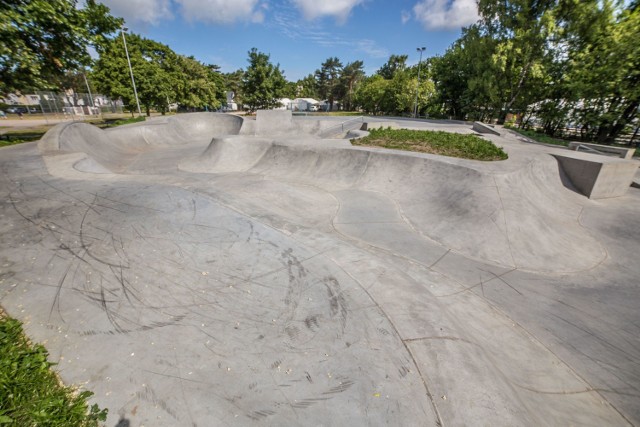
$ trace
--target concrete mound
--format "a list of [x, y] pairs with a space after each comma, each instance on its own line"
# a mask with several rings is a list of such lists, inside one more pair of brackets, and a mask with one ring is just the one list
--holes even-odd
[[[552, 156], [538, 157], [519, 168], [500, 171], [486, 169], [483, 163], [423, 154], [337, 145], [303, 133], [297, 139], [278, 136], [278, 131], [302, 128], [292, 120], [290, 112], [259, 112], [256, 131], [267, 136], [238, 135], [243, 125], [243, 118], [224, 114], [200, 113], [174, 116], [106, 131], [81, 123], [63, 124], [52, 129], [40, 143], [41, 151], [83, 152], [88, 158], [77, 163], [76, 169], [96, 173], [146, 173], [162, 173], [162, 166], [153, 168], [157, 161], [153, 154], [164, 147], [208, 145], [200, 155], [179, 161], [179, 169], [199, 173], [247, 173], [281, 181], [304, 183], [332, 193], [348, 190], [386, 196], [371, 206], [372, 210], [394, 210], [400, 220], [393, 235], [406, 236], [393, 242], [379, 239], [388, 232], [382, 229], [372, 230], [368, 214], [336, 227], [342, 234], [389, 250], [402, 252], [402, 246], [423, 247], [425, 240], [434, 247], [426, 252], [436, 255], [444, 248], [472, 258], [509, 268], [540, 272], [561, 273], [586, 270], [596, 265], [607, 255], [598, 242], [585, 232], [578, 222], [581, 206], [572, 201], [576, 195], [563, 186], [557, 164]], [[435, 261], [428, 256], [416, 254], [415, 259], [427, 263]], [[347, 211], [355, 209], [348, 198], [341, 204]], [[305, 121], [307, 127], [313, 127], [313, 121]]]
[[[508, 161], [482, 162], [376, 148], [352, 147], [347, 139], [326, 139], [348, 129], [341, 120], [261, 114], [271, 124], [216, 114], [204, 113], [159, 118], [105, 132], [85, 124], [58, 125], [40, 142], [3, 148], [0, 158], [0, 232], [0, 302], [8, 314], [18, 318], [33, 341], [45, 343], [63, 381], [94, 391], [94, 402], [109, 409], [108, 425], [307, 425], [321, 419], [332, 425], [477, 425], [557, 425], [620, 426], [640, 424], [637, 401], [640, 318], [638, 313], [640, 265], [636, 261], [640, 231], [635, 217], [640, 208], [640, 194], [635, 188], [619, 199], [590, 200], [570, 186], [553, 156], [562, 149], [524, 144], [507, 132], [483, 136], [508, 151]], [[394, 118], [408, 128], [470, 132], [470, 124]], [[279, 135], [278, 118], [284, 117], [289, 131]], [[388, 119], [370, 118], [384, 126]]]
[[[384, 234], [383, 230], [366, 232], [373, 211], [395, 211], [408, 238], [385, 248], [402, 252], [402, 247], [425, 239], [471, 258], [487, 261], [509, 268], [556, 273], [586, 270], [598, 264], [606, 255], [600, 244], [587, 233], [578, 222], [581, 206], [572, 201], [576, 195], [563, 186], [555, 160], [550, 156], [530, 162], [524, 168], [502, 173], [488, 172], [472, 161], [449, 161], [443, 157], [374, 149], [325, 147], [321, 144], [285, 144], [266, 139], [231, 138], [214, 141], [199, 159], [181, 163], [181, 169], [194, 172], [224, 173], [245, 172], [280, 180], [298, 182], [319, 187], [332, 193], [348, 190], [366, 192], [366, 200], [372, 200], [371, 194], [383, 194], [387, 201], [374, 203], [358, 218], [351, 218], [349, 227], [337, 226], [346, 234], [374, 245], [373, 236]], [[351, 210], [353, 195], [341, 204]]]
[[237, 116], [215, 113], [193, 113], [152, 119], [147, 122], [133, 124], [107, 130], [103, 130], [88, 124], [75, 122], [59, 124], [47, 132], [39, 144], [39, 148], [42, 153], [69, 152], [81, 152], [86, 154], [98, 168], [102, 167], [116, 173], [123, 173], [135, 160], [138, 155], [156, 148], [207, 142], [214, 137], [225, 135], [238, 135], [244, 120]]

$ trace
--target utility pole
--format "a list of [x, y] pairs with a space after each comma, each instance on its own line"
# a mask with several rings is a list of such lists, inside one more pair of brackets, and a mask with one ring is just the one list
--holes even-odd
[[133, 87], [135, 97], [137, 106], [137, 109], [140, 117], [142, 114], [140, 108], [140, 106], [135, 83], [134, 75], [133, 73], [127, 46], [126, 42], [125, 33], [128, 30], [127, 27], [122, 26], [121, 29], [125, 51], [127, 59]]
[[426, 47], [420, 47], [416, 49], [420, 54], [419, 64], [418, 75], [418, 81], [416, 91], [416, 95], [414, 107], [414, 118], [417, 118], [418, 108], [418, 98], [420, 83], [421, 62], [423, 53], [426, 49]]

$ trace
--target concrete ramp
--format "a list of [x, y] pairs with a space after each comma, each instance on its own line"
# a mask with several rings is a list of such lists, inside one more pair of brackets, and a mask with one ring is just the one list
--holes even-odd
[[[374, 202], [369, 210], [396, 210], [408, 237], [395, 249], [401, 251], [401, 246], [421, 245], [423, 240], [471, 258], [490, 262], [504, 267], [543, 272], [559, 273], [584, 270], [599, 264], [606, 255], [601, 246], [579, 224], [580, 205], [572, 201], [576, 195], [562, 185], [557, 164], [552, 156], [535, 160], [514, 171], [499, 173], [484, 171], [477, 162], [457, 160], [453, 162], [442, 157], [378, 149], [325, 147], [321, 143], [289, 144], [240, 137], [214, 141], [199, 159], [181, 163], [181, 170], [216, 173], [243, 172], [265, 176], [273, 180], [298, 182], [319, 187], [333, 193], [346, 190], [385, 195], [386, 203]], [[345, 234], [367, 241], [361, 232], [368, 227], [370, 214], [351, 221], [348, 229], [342, 227]], [[383, 228], [368, 234], [373, 237], [387, 234]], [[344, 204], [348, 206], [352, 203], [347, 199]], [[443, 253], [434, 249], [433, 253]]]
[[89, 124], [73, 122], [60, 124], [48, 131], [39, 143], [39, 148], [42, 153], [71, 152], [81, 152], [86, 154], [91, 160], [92, 169], [105, 168], [111, 172], [122, 173], [134, 162], [139, 154], [159, 148], [209, 142], [212, 138], [227, 135], [238, 135], [244, 119], [237, 116], [215, 113], [194, 113], [181, 115], [155, 118], [148, 121], [106, 130], [102, 130]]
[[[6, 312], [22, 321], [31, 340], [45, 343], [63, 381], [95, 392], [91, 402], [110, 409], [106, 425], [202, 426], [293, 425], [350, 425], [447, 426], [460, 425], [533, 426], [544, 425], [617, 426], [640, 425], [638, 360], [640, 356], [640, 298], [638, 254], [640, 194], [635, 187], [617, 199], [590, 200], [570, 185], [553, 155], [564, 150], [522, 143], [508, 133], [483, 135], [509, 153], [508, 161], [483, 162], [392, 150], [351, 146], [347, 139], [320, 139], [318, 129], [332, 134], [342, 119], [284, 118], [290, 134], [258, 135], [278, 132], [278, 114], [259, 114], [267, 123], [218, 114], [202, 113], [159, 118], [107, 131], [79, 123], [54, 127], [40, 143], [2, 148], [0, 159], [0, 303]], [[395, 123], [417, 129], [472, 132], [468, 124], [394, 118]]]

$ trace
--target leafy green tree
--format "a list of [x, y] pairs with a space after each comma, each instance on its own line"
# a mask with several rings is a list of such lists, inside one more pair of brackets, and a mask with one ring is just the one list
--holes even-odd
[[[425, 76], [422, 76], [419, 87], [417, 76], [407, 70], [400, 72], [396, 72], [390, 83], [389, 89], [393, 95], [388, 97], [394, 101], [389, 107], [387, 113], [392, 114], [405, 115], [412, 114], [417, 100], [418, 113], [425, 109], [434, 95], [435, 89], [433, 82]], [[418, 95], [416, 98], [416, 90]]]
[[83, 8], [77, 8], [75, 0], [1, 0], [0, 5], [0, 81], [0, 93], [5, 93], [37, 88], [54, 88], [60, 86], [60, 82], [67, 72], [82, 69], [91, 63], [91, 59], [86, 48], [91, 45], [100, 53], [108, 40], [108, 35], [113, 33], [121, 25], [122, 20], [111, 16], [107, 7], [92, 0], [88, 0]]
[[367, 113], [376, 115], [384, 112], [393, 101], [389, 96], [390, 93], [389, 88], [391, 81], [383, 78], [380, 74], [375, 74], [367, 78], [360, 84], [356, 90], [354, 99], [355, 103]]
[[568, 52], [565, 68], [564, 98], [573, 105], [568, 119], [580, 125], [584, 137], [603, 143], [611, 143], [637, 117], [640, 103], [640, 12], [636, 4], [631, 3], [627, 9], [620, 10], [616, 8], [614, 3], [608, 1], [602, 2], [593, 0], [581, 2], [571, 1], [562, 9], [565, 25], [563, 29]]
[[283, 97], [290, 98], [288, 99], [293, 99], [297, 97], [298, 96], [298, 92], [299, 90], [297, 82], [293, 82], [287, 81], [283, 90]]
[[225, 90], [228, 91], [233, 92], [234, 96], [234, 101], [241, 106], [243, 97], [242, 90], [242, 83], [244, 75], [244, 70], [239, 69], [233, 72], [224, 74], [224, 82]]
[[333, 106], [335, 101], [340, 99], [340, 77], [342, 73], [343, 65], [337, 57], [332, 57], [327, 59], [315, 73], [319, 95], [325, 100], [328, 100], [329, 104], [329, 109], [333, 111]]
[[556, 24], [555, 16], [558, 0], [511, 0], [507, 2], [492, 0], [478, 0], [478, 9], [482, 18], [478, 26], [483, 35], [492, 39], [490, 60], [484, 70], [493, 74], [493, 88], [497, 91], [495, 98], [499, 103], [499, 122], [503, 122], [506, 115], [515, 107], [519, 111], [534, 100], [526, 97], [529, 92], [526, 87], [535, 85], [545, 72], [546, 56], [549, 52], [548, 46]]
[[354, 105], [354, 94], [358, 84], [365, 78], [364, 63], [358, 60], [347, 64], [343, 69], [340, 77], [341, 93], [341, 97], [344, 102], [344, 109], [348, 111], [352, 110]]
[[192, 56], [186, 57], [178, 54], [175, 58], [176, 62], [173, 71], [172, 81], [175, 82], [174, 90], [175, 101], [181, 106], [190, 109], [198, 109], [205, 108], [218, 109], [226, 99], [223, 78], [218, 71], [218, 67], [214, 65], [206, 65], [198, 61]]
[[297, 86], [299, 89], [298, 93], [298, 97], [305, 98], [311, 98], [316, 99], [320, 97], [319, 92], [317, 86], [317, 80], [313, 74], [310, 74], [305, 77], [297, 82]]
[[278, 65], [274, 66], [270, 61], [270, 56], [266, 54], [259, 52], [256, 48], [252, 48], [248, 53], [249, 57], [249, 65], [244, 75], [242, 86], [244, 104], [249, 106], [251, 112], [257, 109], [270, 109], [279, 105], [278, 99], [282, 98], [286, 84], [286, 80]]
[[406, 69], [406, 62], [408, 59], [408, 55], [398, 55], [392, 54], [387, 61], [376, 73], [386, 79], [393, 79], [397, 71], [402, 71]]
[[[175, 99], [177, 95], [176, 89], [180, 84], [181, 79], [189, 78], [186, 74], [181, 73], [178, 67], [178, 59], [176, 54], [166, 45], [130, 33], [127, 37], [127, 44], [140, 104], [149, 116], [151, 109], [156, 109], [162, 112], [166, 112], [171, 99]], [[98, 89], [103, 93], [113, 98], [121, 98], [126, 105], [133, 111], [135, 104], [135, 100], [122, 38], [116, 38], [110, 42], [96, 63], [92, 77]]]

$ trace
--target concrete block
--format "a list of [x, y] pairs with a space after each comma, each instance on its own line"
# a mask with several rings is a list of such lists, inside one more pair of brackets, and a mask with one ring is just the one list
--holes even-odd
[[579, 151], [581, 147], [586, 148], [589, 152], [593, 153], [592, 149], [603, 153], [607, 153], [614, 154], [624, 159], [632, 159], [635, 152], [635, 148], [628, 148], [597, 144], [580, 142], [570, 142], [568, 147], [572, 150]]
[[368, 131], [375, 129], [385, 129], [389, 128], [394, 129], [398, 129], [401, 127], [395, 122], [386, 121], [382, 122], [364, 122], [361, 128], [361, 130]]
[[601, 199], [621, 196], [625, 194], [632, 183], [639, 165], [636, 161], [619, 159], [575, 152], [577, 153], [553, 154], [560, 166], [576, 189], [591, 199]]
[[490, 126], [481, 122], [474, 122], [472, 128], [475, 131], [479, 133], [486, 134], [500, 135], [500, 133]]
[[279, 135], [290, 134], [294, 128], [292, 113], [290, 110], [258, 110], [256, 114], [256, 121], [255, 134], [260, 136], [265, 135]]

